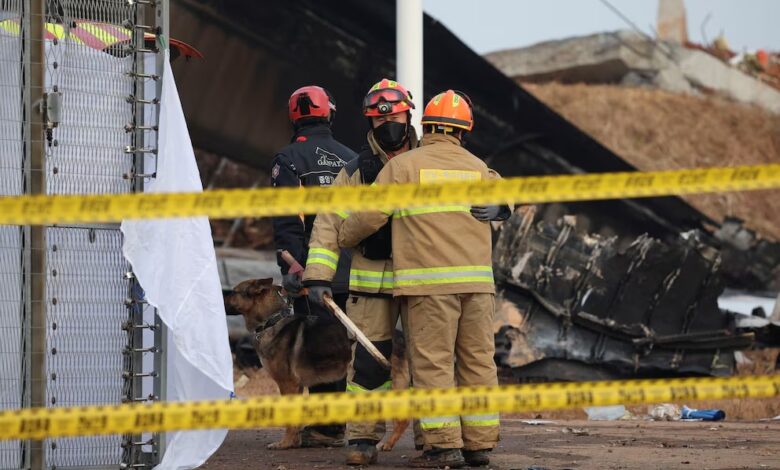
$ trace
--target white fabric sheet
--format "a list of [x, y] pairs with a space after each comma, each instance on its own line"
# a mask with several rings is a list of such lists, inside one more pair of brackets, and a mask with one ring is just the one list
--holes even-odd
[[[229, 348], [224, 308], [212, 237], [207, 217], [182, 219], [126, 220], [121, 224], [125, 237], [124, 252], [146, 294], [147, 301], [155, 307], [169, 330], [167, 353], [167, 401], [226, 399], [232, 395], [232, 360]], [[146, 192], [190, 192], [203, 191], [191, 143], [170, 65], [166, 59], [162, 86], [157, 169], [157, 176], [146, 183]], [[227, 433], [226, 429], [209, 431], [189, 431], [168, 433], [165, 451], [158, 469], [190, 469], [201, 465], [221, 445]]]

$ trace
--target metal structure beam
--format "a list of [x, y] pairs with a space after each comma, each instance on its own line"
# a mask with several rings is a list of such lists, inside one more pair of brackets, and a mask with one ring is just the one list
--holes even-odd
[[423, 14], [422, 0], [405, 0], [396, 2], [396, 79], [411, 92], [416, 102], [416, 107], [412, 112], [412, 123], [416, 128], [418, 135], [422, 135], [420, 121], [424, 104], [423, 83], [423, 70], [424, 65], [423, 58]]
[[[45, 0], [29, 0], [24, 22], [29, 34], [25, 36], [30, 76], [25, 82], [27, 87], [27, 100], [25, 114], [28, 120], [29, 132], [25, 134], [25, 147], [29, 149], [27, 178], [28, 184], [27, 192], [31, 194], [46, 194], [46, 188], [44, 123], [45, 45], [44, 39], [45, 24]], [[30, 286], [29, 296], [26, 301], [30, 307], [30, 340], [29, 348], [30, 379], [30, 406], [35, 407], [46, 407], [46, 401], [46, 313], [47, 309], [46, 296], [45, 255], [46, 251], [45, 226], [32, 226], [29, 230], [28, 256], [30, 261], [26, 275], [26, 284]], [[43, 441], [30, 441], [29, 465], [32, 470], [42, 470], [44, 466], [44, 456]]]

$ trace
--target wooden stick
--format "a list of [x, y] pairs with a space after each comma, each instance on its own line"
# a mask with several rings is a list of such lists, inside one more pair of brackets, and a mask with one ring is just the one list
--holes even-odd
[[325, 303], [340, 322], [344, 325], [348, 332], [354, 335], [357, 340], [374, 358], [378, 362], [387, 370], [391, 370], [391, 365], [383, 355], [364, 334], [339, 307], [330, 297], [324, 295], [323, 299]]
[[[331, 297], [325, 296], [323, 298], [325, 304], [334, 315], [344, 326], [350, 334], [354, 336], [359, 343], [387, 370], [391, 370], [391, 365], [382, 354], [365, 335], [338, 306]], [[304, 269], [290, 253], [286, 250], [281, 250], [281, 256], [290, 267], [289, 272], [302, 276]], [[305, 295], [306, 288], [301, 292]]]

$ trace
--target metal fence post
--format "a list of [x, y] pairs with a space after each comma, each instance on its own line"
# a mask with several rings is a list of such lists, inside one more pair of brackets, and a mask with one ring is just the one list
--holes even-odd
[[[156, 89], [158, 98], [162, 96], [162, 87], [164, 75], [166, 55], [164, 51], [169, 47], [170, 29], [170, 0], [157, 0], [155, 11], [155, 23], [158, 29], [158, 46], [161, 50], [156, 59], [157, 70], [161, 77], [158, 81]], [[167, 399], [167, 363], [168, 329], [159, 316], [155, 313], [155, 323], [158, 327], [156, 331], [155, 342], [158, 352], [155, 357], [155, 369], [159, 374], [154, 382], [154, 393], [163, 401]], [[166, 433], [160, 433], [156, 443], [156, 453], [161, 460], [165, 452], [166, 442]], [[158, 141], [154, 147], [159, 148], [159, 132], [157, 133]], [[159, 107], [157, 108], [158, 116], [157, 122], [159, 122]]]
[[[32, 194], [46, 194], [46, 188], [43, 110], [44, 103], [45, 59], [44, 25], [45, 21], [45, 0], [29, 0], [25, 13], [24, 23], [29, 33], [26, 37], [26, 45], [29, 53], [25, 55], [29, 60], [29, 75], [26, 81], [28, 99], [26, 105], [25, 113], [30, 131], [26, 135], [26, 146], [29, 150], [28, 156], [27, 191]], [[46, 252], [45, 227], [38, 225], [30, 227], [27, 249], [29, 253], [29, 269], [26, 273], [27, 280], [26, 284], [30, 286], [29, 297], [26, 301], [30, 307], [30, 336], [29, 350], [30, 377], [30, 407], [46, 407], [46, 315], [45, 256]], [[29, 463], [32, 470], [42, 470], [44, 466], [44, 458], [43, 441], [32, 441], [29, 445]]]

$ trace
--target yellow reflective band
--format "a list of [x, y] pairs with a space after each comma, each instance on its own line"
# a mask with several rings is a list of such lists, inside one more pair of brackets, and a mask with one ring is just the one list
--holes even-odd
[[420, 169], [419, 174], [420, 178], [420, 182], [426, 184], [451, 182], [460, 181], [481, 181], [482, 174], [478, 171], [466, 170], [457, 170], [427, 169]]
[[392, 390], [392, 381], [387, 381], [374, 389], [368, 389], [358, 384], [350, 382], [348, 383], [346, 388], [347, 392], [354, 393], [367, 393], [383, 391]]
[[365, 393], [369, 392], [369, 390], [357, 384], [351, 383], [352, 382], [348, 383], [346, 387], [346, 391], [352, 393]]
[[[60, 41], [65, 37], [65, 31], [62, 25], [50, 23], [46, 23], [45, 27], [47, 31]], [[80, 39], [72, 37], [70, 38], [80, 42]]]
[[334, 270], [337, 270], [337, 264], [325, 259], [321, 259], [309, 257], [307, 261], [307, 265], [313, 265], [318, 264], [326, 266]]
[[350, 215], [349, 212], [341, 211], [337, 211], [334, 213], [343, 219], [347, 219], [349, 216]]
[[392, 289], [394, 284], [393, 282], [394, 276], [392, 272], [385, 272], [351, 269], [350, 272], [350, 286], [372, 288], [385, 288]]
[[340, 254], [325, 248], [318, 247], [314, 247], [309, 249], [309, 256], [313, 255], [311, 254], [321, 255], [322, 257], [330, 259], [335, 262], [338, 262]]
[[470, 210], [470, 206], [456, 205], [452, 205], [450, 206], [433, 206], [410, 209], [402, 209], [394, 213], [392, 217], [397, 218], [427, 214], [437, 213], [458, 212], [464, 212], [468, 213]]
[[434, 280], [400, 280], [395, 282], [395, 287], [407, 286], [426, 285], [453, 284], [462, 283], [493, 283], [494, 281], [493, 276], [483, 277], [479, 277], [473, 276], [471, 277], [443, 278]]
[[19, 22], [12, 20], [8, 19], [6, 20], [0, 21], [0, 28], [10, 33], [15, 36], [19, 35], [21, 30]]
[[395, 286], [429, 285], [461, 283], [494, 283], [492, 268], [491, 266], [454, 266], [450, 267], [428, 268], [397, 270], [394, 274], [394, 280]]
[[329, 267], [336, 271], [337, 265], [339, 258], [339, 254], [330, 250], [323, 248], [310, 248], [307, 260], [307, 265], [312, 264], [321, 264]]
[[484, 265], [467, 265], [465, 266], [449, 266], [445, 267], [423, 268], [396, 270], [394, 274], [399, 275], [423, 274], [434, 273], [443, 273], [465, 271], [476, 271], [492, 273], [492, 266]]
[[459, 417], [455, 416], [443, 416], [445, 417], [420, 418], [420, 425], [423, 430], [439, 429], [444, 428], [460, 427], [461, 423]]
[[499, 426], [500, 422], [498, 414], [488, 414], [484, 415], [478, 415], [462, 416], [462, 422], [464, 426], [482, 427], [495, 426]]
[[78, 27], [86, 31], [94, 36], [106, 47], [114, 44], [120, 40], [98, 25], [85, 22], [79, 22]]

